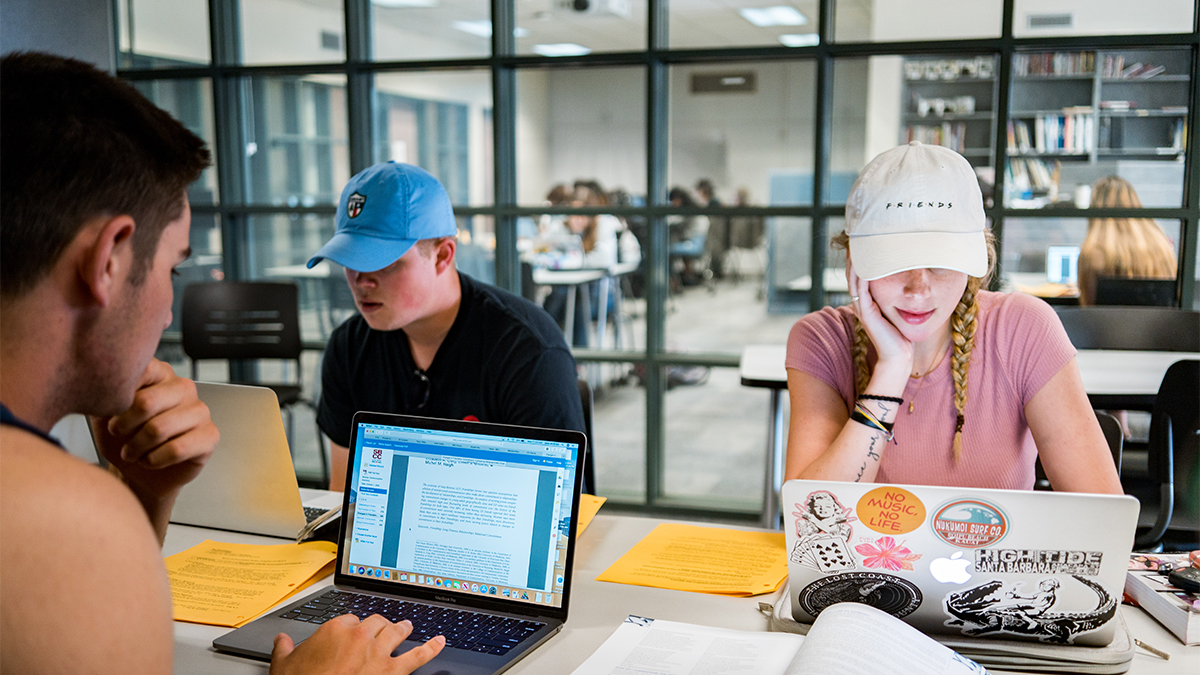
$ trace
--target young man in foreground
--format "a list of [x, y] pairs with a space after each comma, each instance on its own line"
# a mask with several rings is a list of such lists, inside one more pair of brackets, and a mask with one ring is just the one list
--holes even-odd
[[[191, 381], [177, 377], [168, 365], [152, 358], [162, 331], [171, 322], [172, 272], [189, 254], [190, 212], [185, 191], [210, 160], [203, 142], [128, 86], [84, 63], [41, 54], [15, 54], [0, 61], [0, 404], [0, 633], [0, 673], [170, 673], [173, 665], [173, 630], [170, 589], [159, 551], [176, 495], [201, 470], [219, 436]], [[331, 621], [298, 648], [284, 635], [276, 639], [272, 673], [408, 673], [433, 658], [444, 643], [437, 638], [397, 658], [390, 655], [412, 629], [374, 615], [362, 622], [350, 614]], [[58, 420], [70, 413], [90, 414], [98, 448], [114, 470], [110, 473], [70, 456], [47, 433]]]

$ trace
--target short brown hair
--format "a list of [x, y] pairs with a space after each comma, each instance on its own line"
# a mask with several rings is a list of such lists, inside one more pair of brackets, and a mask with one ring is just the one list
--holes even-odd
[[86, 221], [97, 216], [131, 215], [137, 226], [132, 239], [134, 258], [131, 281], [140, 284], [152, 261], [164, 228], [181, 214], [185, 190], [211, 161], [203, 141], [129, 85], [83, 62], [42, 53], [25, 52], [6, 55], [0, 62], [0, 148], [0, 294], [10, 298], [26, 292], [47, 274]]

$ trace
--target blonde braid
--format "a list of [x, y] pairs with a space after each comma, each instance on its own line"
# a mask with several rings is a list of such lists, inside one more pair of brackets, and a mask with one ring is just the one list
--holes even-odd
[[962, 430], [965, 420], [964, 411], [968, 398], [967, 386], [970, 361], [977, 324], [978, 305], [976, 296], [981, 286], [982, 279], [970, 277], [966, 288], [951, 318], [953, 349], [951, 368], [954, 385], [954, 403], [957, 414], [953, 445], [954, 458], [956, 462], [962, 458]]
[[852, 351], [852, 355], [855, 379], [855, 397], [863, 394], [869, 382], [870, 374], [867, 359], [867, 353], [870, 339], [862, 322], [855, 316], [855, 331]]

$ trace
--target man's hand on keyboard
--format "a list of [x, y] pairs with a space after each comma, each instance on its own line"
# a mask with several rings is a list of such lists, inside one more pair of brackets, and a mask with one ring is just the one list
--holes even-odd
[[297, 647], [288, 635], [281, 633], [275, 638], [270, 671], [271, 675], [299, 675], [313, 673], [336, 675], [355, 675], [371, 673], [383, 673], [406, 675], [432, 660], [445, 646], [445, 638], [437, 636], [395, 658], [391, 654], [412, 633], [412, 624], [406, 620], [394, 624], [376, 614], [360, 621], [353, 614], [345, 614], [326, 622], [307, 640]]

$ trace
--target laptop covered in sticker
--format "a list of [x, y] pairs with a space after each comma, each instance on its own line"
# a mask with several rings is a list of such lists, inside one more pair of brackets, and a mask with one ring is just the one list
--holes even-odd
[[310, 636], [321, 624], [341, 614], [352, 613], [362, 618], [377, 613], [395, 621], [411, 619], [415, 630], [397, 654], [441, 633], [448, 639], [445, 650], [417, 674], [486, 675], [502, 672], [559, 631], [567, 619], [571, 589], [576, 523], [587, 437], [579, 432], [362, 412], [355, 414], [333, 587], [322, 588], [213, 641], [217, 650], [268, 660], [275, 635], [285, 631], [298, 643]]
[[1052, 644], [1107, 645], [1112, 640], [1139, 509], [1137, 500], [1128, 496], [800, 480], [785, 482], [781, 495], [788, 555], [790, 599], [794, 619], [810, 623], [823, 609], [840, 601], [870, 604], [900, 618], [926, 633], [1034, 640]]

